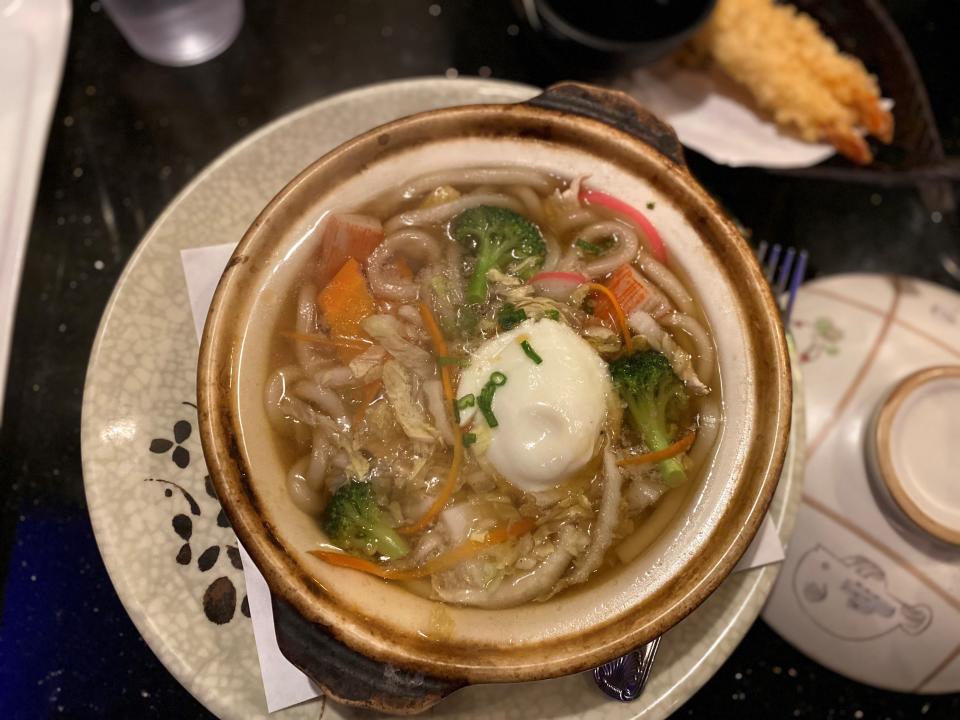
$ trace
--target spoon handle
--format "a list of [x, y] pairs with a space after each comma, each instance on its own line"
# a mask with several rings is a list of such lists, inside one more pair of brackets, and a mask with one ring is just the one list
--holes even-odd
[[623, 702], [631, 702], [641, 695], [649, 677], [661, 638], [659, 636], [648, 643], [616, 659], [594, 669], [594, 679], [599, 688], [607, 695]]

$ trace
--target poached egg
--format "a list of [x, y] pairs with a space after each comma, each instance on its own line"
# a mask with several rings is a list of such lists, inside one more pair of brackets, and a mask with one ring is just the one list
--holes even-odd
[[[525, 321], [515, 328], [487, 341], [476, 350], [469, 365], [461, 373], [458, 389], [458, 399], [472, 393], [477, 400], [494, 372], [502, 373], [507, 380], [494, 391], [491, 409], [498, 424], [491, 430], [486, 457], [495, 470], [515, 487], [525, 492], [539, 492], [558, 486], [583, 467], [595, 455], [600, 431], [605, 420], [612, 387], [606, 364], [588, 342], [563, 323], [548, 319]], [[461, 411], [461, 426], [466, 427], [487, 423], [476, 404]], [[523, 340], [541, 360], [539, 364], [524, 350]]]

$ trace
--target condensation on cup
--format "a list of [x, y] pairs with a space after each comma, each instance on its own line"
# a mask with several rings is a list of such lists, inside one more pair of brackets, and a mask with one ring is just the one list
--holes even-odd
[[173, 66], [184, 66], [202, 63], [222, 53], [235, 39], [243, 22], [244, 12], [243, 0], [101, 0], [107, 12], [131, 47], [141, 56], [155, 63]]

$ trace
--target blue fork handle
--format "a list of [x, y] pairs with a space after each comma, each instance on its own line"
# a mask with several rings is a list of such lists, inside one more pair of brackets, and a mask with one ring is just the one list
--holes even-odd
[[594, 669], [594, 679], [599, 688], [610, 697], [623, 702], [631, 702], [641, 695], [647, 682], [661, 638], [658, 637], [648, 643], [610, 662], [604, 664]]
[[786, 304], [783, 314], [783, 320], [785, 327], [789, 327], [790, 321], [795, 300], [806, 273], [806, 268], [808, 260], [808, 254], [806, 250], [803, 250], [798, 253], [796, 262], [789, 282], [788, 293]]

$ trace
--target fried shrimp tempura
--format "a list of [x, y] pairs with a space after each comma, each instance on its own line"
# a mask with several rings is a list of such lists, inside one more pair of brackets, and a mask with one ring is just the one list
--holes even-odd
[[761, 107], [772, 113], [774, 120], [809, 141], [827, 140], [842, 154], [858, 164], [869, 164], [873, 158], [869, 147], [855, 127], [859, 126], [886, 144], [893, 137], [893, 116], [880, 105], [880, 93], [876, 80], [857, 58], [840, 52], [832, 40], [824, 36], [815, 20], [790, 5], [779, 5], [770, 0], [719, 0], [713, 14], [695, 42], [725, 73], [749, 89]]

